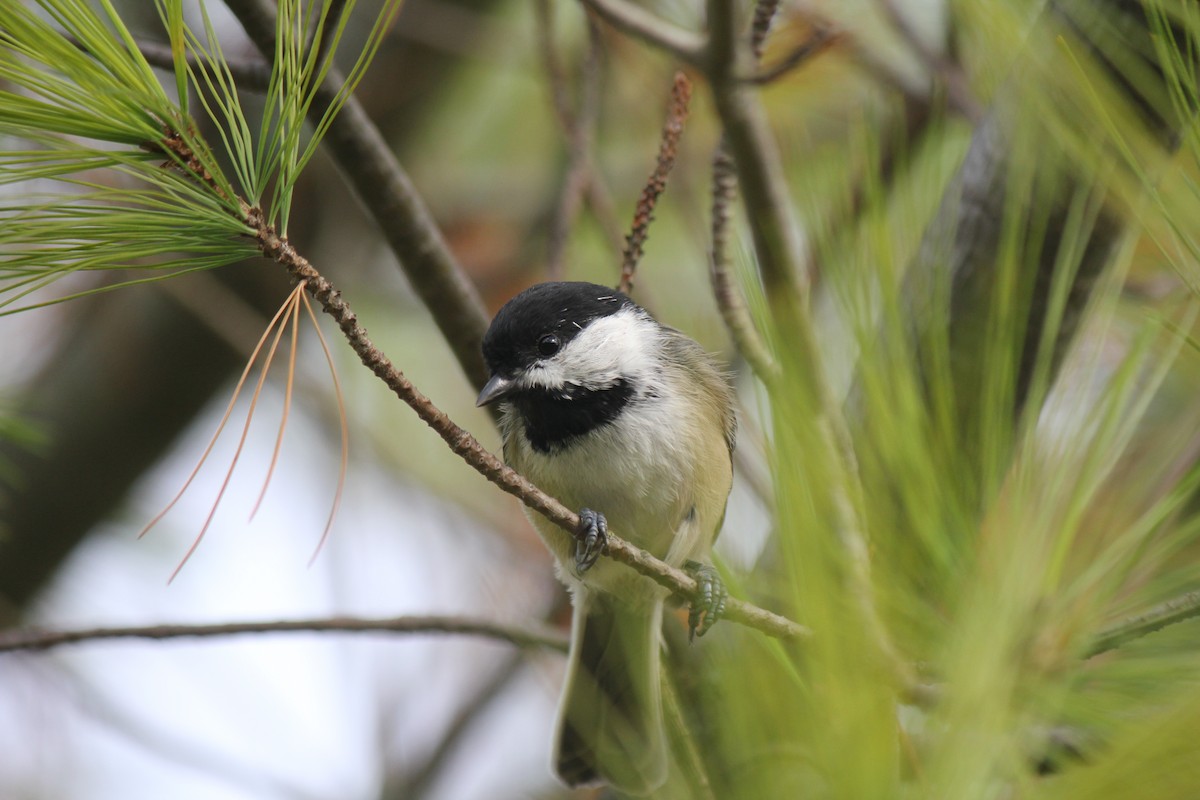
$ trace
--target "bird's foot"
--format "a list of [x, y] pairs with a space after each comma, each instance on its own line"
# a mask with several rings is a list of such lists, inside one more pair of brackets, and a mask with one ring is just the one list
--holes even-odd
[[689, 643], [696, 635], [704, 636], [724, 613], [728, 596], [728, 592], [716, 568], [711, 565], [689, 560], [683, 566], [684, 570], [695, 579], [698, 585], [697, 591], [691, 602], [688, 621], [689, 627]]
[[601, 554], [607, 550], [607, 521], [603, 514], [584, 507], [579, 513], [579, 526], [576, 531], [575, 567], [577, 574], [582, 574], [593, 566]]

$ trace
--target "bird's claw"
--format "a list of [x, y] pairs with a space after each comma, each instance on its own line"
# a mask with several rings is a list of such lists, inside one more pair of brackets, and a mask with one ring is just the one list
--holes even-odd
[[684, 564], [684, 570], [696, 580], [698, 587], [697, 591], [691, 602], [688, 619], [689, 629], [689, 643], [697, 635], [704, 636], [724, 614], [728, 593], [718, 572], [713, 566], [690, 560]]
[[575, 566], [577, 574], [582, 574], [593, 566], [601, 554], [607, 550], [607, 521], [603, 514], [583, 507], [579, 513], [579, 526], [576, 531]]

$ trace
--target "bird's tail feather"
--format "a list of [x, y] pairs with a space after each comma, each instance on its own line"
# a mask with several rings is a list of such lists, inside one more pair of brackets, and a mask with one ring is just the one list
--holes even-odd
[[601, 780], [630, 795], [645, 795], [659, 787], [666, 778], [667, 758], [660, 691], [660, 633], [662, 602], [636, 608], [623, 606], [587, 592], [579, 592], [575, 599], [572, 639], [567, 674], [559, 714], [559, 734], [554, 763], [559, 774], [568, 785], [577, 786]]

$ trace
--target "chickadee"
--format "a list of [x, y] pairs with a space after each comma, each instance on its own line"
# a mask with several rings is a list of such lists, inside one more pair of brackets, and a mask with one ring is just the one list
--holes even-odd
[[508, 464], [569, 507], [583, 509], [575, 544], [539, 515], [532, 515], [533, 523], [557, 559], [557, 572], [572, 594], [574, 617], [566, 680], [560, 703], [554, 764], [559, 775], [570, 787], [602, 780], [629, 794], [647, 794], [666, 781], [667, 756], [660, 691], [660, 630], [666, 590], [626, 566], [599, 558], [609, 523], [618, 534], [673, 566], [692, 568], [705, 591], [718, 587], [706, 607], [692, 606], [692, 627], [706, 614], [701, 634], [716, 617], [724, 597], [711, 567], [703, 566], [721, 525], [731, 484], [736, 423], [731, 388], [709, 355], [691, 338], [658, 322], [623, 293], [582, 281], [538, 284], [514, 297], [499, 311], [483, 339], [483, 353], [492, 376], [478, 397], [478, 405], [501, 402], [500, 425]]

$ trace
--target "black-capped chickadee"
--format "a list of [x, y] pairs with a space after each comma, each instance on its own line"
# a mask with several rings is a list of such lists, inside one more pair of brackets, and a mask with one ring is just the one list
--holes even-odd
[[[730, 488], [736, 423], [731, 388], [711, 357], [691, 338], [659, 323], [622, 292], [580, 281], [537, 284], [512, 299], [498, 312], [483, 341], [483, 353], [492, 376], [478, 398], [479, 406], [500, 401], [504, 455], [508, 464], [569, 507], [583, 509], [575, 544], [537, 514], [532, 521], [558, 561], [558, 574], [573, 595], [574, 618], [566, 681], [560, 703], [554, 764], [560, 777], [571, 787], [602, 780], [630, 794], [649, 794], [666, 779], [667, 759], [660, 692], [660, 630], [666, 590], [626, 566], [598, 558], [609, 524], [617, 534], [672, 565], [694, 568], [704, 586], [711, 589], [716, 573], [704, 565], [721, 525]], [[701, 631], [710, 625], [723, 598], [719, 588]], [[693, 605], [693, 627], [700, 614]]]

